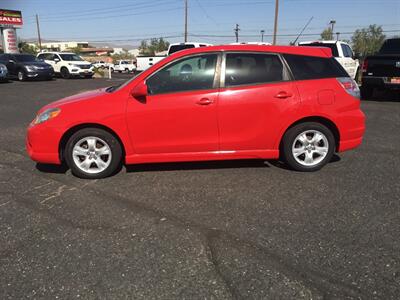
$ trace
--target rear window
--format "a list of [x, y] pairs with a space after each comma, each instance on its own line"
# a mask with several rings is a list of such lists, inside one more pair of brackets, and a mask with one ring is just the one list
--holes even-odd
[[323, 47], [330, 48], [334, 57], [338, 57], [339, 56], [336, 43], [335, 44], [331, 43], [332, 44], [326, 43], [322, 43], [314, 42], [316, 43], [300, 44], [300, 46], [313, 47]]
[[273, 54], [238, 53], [230, 53], [226, 55], [226, 65], [225, 86], [230, 87], [230, 86], [247, 85], [263, 83], [275, 82], [284, 80], [284, 71], [282, 63], [278, 56]]
[[284, 57], [288, 64], [296, 81], [299, 80], [320, 79], [325, 78], [348, 77], [349, 76], [340, 64], [333, 58], [327, 58], [306, 56], [285, 54]]
[[380, 50], [379, 53], [384, 54], [400, 54], [400, 39], [389, 39], [385, 41]]

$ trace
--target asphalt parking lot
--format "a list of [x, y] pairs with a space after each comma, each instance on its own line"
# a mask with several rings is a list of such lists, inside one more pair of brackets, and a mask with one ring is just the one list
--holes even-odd
[[24, 146], [25, 130], [39, 108], [47, 103], [78, 92], [120, 83], [129, 76], [117, 74], [113, 80], [97, 79], [56, 80], [49, 82], [15, 82], [0, 84], [0, 295], [1, 299], [48, 298], [120, 299], [124, 298], [170, 299], [174, 298], [197, 299], [398, 299], [400, 292], [400, 100], [399, 94], [380, 94], [372, 101], [362, 101], [362, 107], [367, 116], [367, 131], [363, 145], [357, 150], [341, 154], [318, 173], [301, 173], [289, 171], [277, 162], [244, 161], [162, 164], [131, 166], [113, 177], [94, 181], [76, 179], [66, 169], [47, 166], [38, 166], [27, 157]]

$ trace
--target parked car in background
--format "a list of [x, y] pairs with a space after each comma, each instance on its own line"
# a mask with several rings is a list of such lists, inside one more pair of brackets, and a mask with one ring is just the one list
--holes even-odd
[[81, 77], [90, 78], [94, 75], [93, 69], [93, 65], [89, 62], [82, 59], [81, 57], [74, 53], [60, 52], [45, 52], [38, 54], [37, 58], [51, 65], [54, 69], [54, 73], [61, 75], [61, 77], [66, 79], [72, 77]]
[[331, 49], [332, 54], [335, 58], [342, 66], [353, 79], [356, 79], [359, 69], [359, 63], [358, 59], [356, 59], [350, 46], [348, 43], [341, 41], [330, 40], [326, 41], [319, 41], [301, 42], [298, 44], [299, 46], [318, 47], [326, 47]]
[[121, 73], [124, 72], [128, 73], [131, 72], [135, 72], [136, 70], [136, 64], [131, 60], [119, 60], [110, 68], [114, 69], [111, 71], [116, 71]]
[[176, 43], [170, 44], [169, 49], [168, 47], [167, 55], [145, 56], [137, 56], [137, 62], [136, 60], [137, 67], [136, 71], [141, 72], [147, 69], [163, 59], [167, 56], [168, 56], [176, 52], [188, 49], [195, 48], [203, 47], [212, 46], [212, 44], [202, 43], [197, 43], [187, 42], [185, 43]]
[[330, 161], [334, 153], [353, 149], [361, 144], [365, 128], [365, 117], [360, 108], [359, 89], [355, 82], [325, 48], [292, 47], [288, 46], [223, 45], [179, 51], [122, 85], [86, 92], [51, 103], [42, 108], [29, 126], [26, 141], [27, 151], [33, 160], [43, 163], [60, 164], [65, 161], [74, 175], [84, 178], [103, 178], [116, 172], [122, 164], [235, 159], [282, 159], [293, 169], [299, 171], [317, 171]]
[[361, 89], [363, 98], [367, 99], [373, 96], [374, 89], [386, 90], [391, 89], [400, 89], [400, 38], [394, 38], [392, 39], [387, 39], [384, 43], [379, 51], [376, 55], [366, 57], [362, 66], [362, 87]]
[[0, 82], [4, 82], [8, 81], [8, 71], [6, 65], [2, 64], [0, 64]]
[[95, 68], [106, 68], [108, 64], [104, 61], [96, 61], [92, 63]]
[[21, 81], [29, 79], [44, 79], [49, 80], [53, 78], [54, 72], [52, 66], [37, 59], [34, 55], [26, 54], [0, 54], [0, 63], [6, 65], [8, 72], [8, 76], [11, 78], [16, 78]]

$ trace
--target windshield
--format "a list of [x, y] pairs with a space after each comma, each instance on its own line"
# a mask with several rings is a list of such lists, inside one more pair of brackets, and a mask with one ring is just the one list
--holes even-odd
[[195, 48], [196, 47], [192, 44], [185, 44], [181, 45], [174, 45], [170, 47], [169, 51], [169, 55], [170, 55], [176, 52], [187, 49], [191, 48]]
[[400, 39], [390, 39], [385, 41], [379, 52], [381, 53], [379, 54], [400, 54]]
[[30, 55], [26, 54], [28, 55], [16, 55], [14, 56], [16, 60], [16, 61], [21, 62], [35, 62], [39, 60], [35, 57], [36, 56]]
[[60, 54], [60, 58], [61, 56], [62, 60], [69, 61], [83, 61], [83, 59], [79, 56], [75, 54]]
[[300, 46], [313, 47], [323, 47], [330, 48], [334, 57], [338, 57], [339, 56], [336, 44], [330, 43], [322, 43], [314, 42], [316, 43], [300, 44]]

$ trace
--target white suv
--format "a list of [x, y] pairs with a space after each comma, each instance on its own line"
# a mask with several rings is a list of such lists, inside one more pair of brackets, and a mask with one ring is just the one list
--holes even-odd
[[93, 76], [93, 65], [89, 62], [82, 59], [81, 57], [74, 53], [60, 52], [45, 52], [37, 55], [38, 59], [42, 60], [49, 64], [53, 67], [56, 74], [60, 74], [62, 78], [69, 78], [73, 76], [77, 76], [81, 77], [90, 78]]

